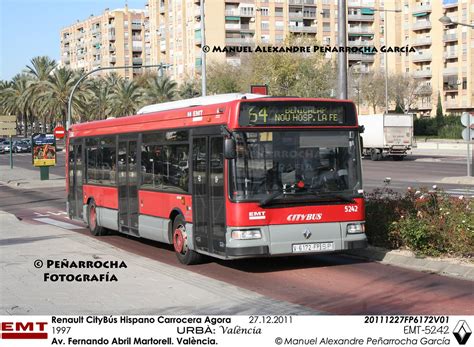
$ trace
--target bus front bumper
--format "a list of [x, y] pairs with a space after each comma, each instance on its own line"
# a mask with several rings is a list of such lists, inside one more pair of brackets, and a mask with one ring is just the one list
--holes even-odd
[[[351, 234], [347, 233], [347, 225], [361, 222], [342, 222], [340, 223], [325, 223], [303, 224], [261, 226], [240, 228], [236, 227], [228, 227], [226, 234], [226, 257], [231, 258], [263, 256], [293, 255], [304, 254], [328, 253], [351, 249], [367, 248], [367, 239], [365, 233], [359, 233]], [[247, 229], [260, 230], [262, 238], [241, 240], [232, 238], [232, 232], [236, 230], [245, 230]]]

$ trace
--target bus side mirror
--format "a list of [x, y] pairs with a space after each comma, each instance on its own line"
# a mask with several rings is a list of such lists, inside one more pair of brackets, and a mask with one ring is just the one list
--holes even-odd
[[227, 159], [234, 159], [237, 157], [236, 150], [236, 144], [234, 140], [230, 138], [225, 138], [224, 143], [224, 157]]

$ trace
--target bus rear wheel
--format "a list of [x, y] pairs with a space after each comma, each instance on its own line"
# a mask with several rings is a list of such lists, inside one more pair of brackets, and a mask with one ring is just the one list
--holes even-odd
[[173, 246], [177, 257], [179, 261], [183, 264], [187, 265], [191, 265], [199, 263], [202, 259], [201, 255], [194, 251], [189, 249], [184, 218], [179, 214], [175, 219], [173, 223], [173, 229], [172, 236]]
[[87, 212], [87, 216], [88, 226], [91, 234], [95, 236], [101, 236], [106, 234], [106, 229], [101, 226], [98, 225], [97, 220], [97, 208], [94, 200], [91, 200], [88, 205]]

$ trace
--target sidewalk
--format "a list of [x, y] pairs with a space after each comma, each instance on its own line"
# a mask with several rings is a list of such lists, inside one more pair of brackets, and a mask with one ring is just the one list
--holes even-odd
[[[18, 221], [13, 215], [0, 211], [0, 222], [2, 226], [0, 237], [0, 315], [40, 315], [63, 314], [73, 315], [92, 314], [156, 314], [237, 315], [268, 314], [273, 315], [282, 314], [286, 315], [317, 314], [323, 313], [305, 307], [271, 299], [256, 293], [185, 270], [132, 254], [88, 236], [49, 225], [33, 225]], [[108, 273], [117, 277], [117, 282], [44, 282], [44, 273], [59, 274], [79, 274], [96, 275]], [[46, 268], [46, 260], [76, 262], [81, 261], [124, 262], [128, 268], [96, 268], [92, 269], [62, 268]], [[39, 269], [34, 266], [40, 259], [45, 265]]]
[[7, 165], [0, 165], [0, 182], [4, 183], [17, 188], [26, 189], [44, 188], [61, 187], [65, 187], [65, 178], [58, 175], [50, 174], [49, 177], [51, 179], [42, 181], [40, 179], [40, 174], [38, 169], [28, 169], [16, 167], [12, 169]]
[[391, 265], [410, 269], [418, 271], [431, 273], [474, 281], [474, 263], [470, 263], [459, 259], [422, 257], [418, 257], [412, 252], [404, 250], [388, 250], [377, 247], [370, 246], [366, 249], [354, 250], [346, 252], [346, 253], [357, 257], [379, 262], [383, 264]]

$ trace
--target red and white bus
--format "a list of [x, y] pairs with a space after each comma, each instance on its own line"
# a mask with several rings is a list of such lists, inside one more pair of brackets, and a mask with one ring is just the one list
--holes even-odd
[[144, 107], [137, 115], [73, 125], [69, 131], [67, 168], [68, 192], [68, 212], [70, 217], [84, 219], [93, 235], [102, 235], [111, 230], [174, 245], [178, 259], [185, 264], [196, 263], [203, 254], [225, 259], [317, 253], [367, 247], [364, 223], [364, 204], [362, 187], [359, 128], [354, 104], [349, 101], [265, 96], [252, 94], [226, 94], [172, 102]]

